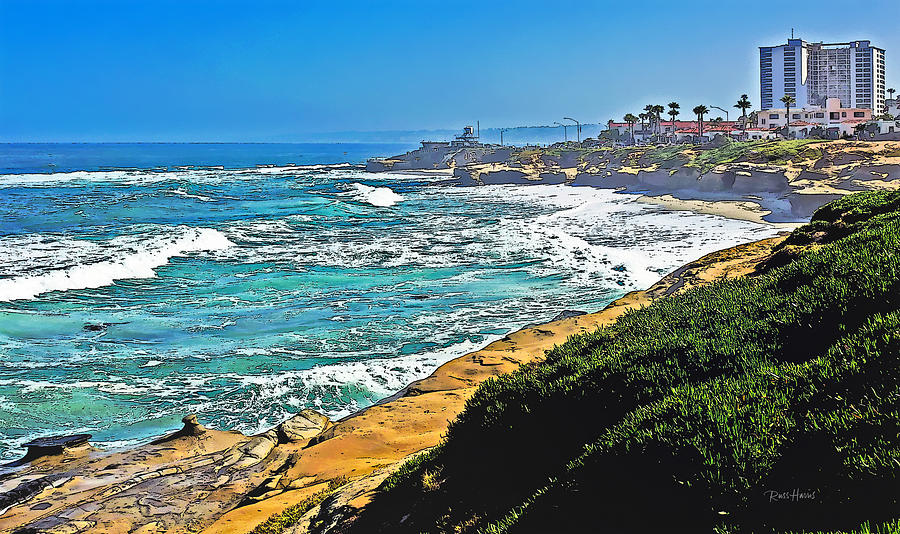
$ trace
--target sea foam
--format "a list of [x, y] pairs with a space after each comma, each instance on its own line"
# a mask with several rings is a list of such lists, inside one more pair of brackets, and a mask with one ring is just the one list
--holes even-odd
[[377, 207], [389, 207], [404, 200], [404, 197], [396, 193], [388, 187], [375, 187], [354, 182], [353, 186], [355, 190], [357, 199]]
[[[46, 271], [38, 274], [17, 276], [0, 280], [0, 301], [31, 299], [48, 292], [102, 287], [113, 284], [116, 280], [152, 278], [156, 276], [155, 269], [166, 264], [173, 257], [195, 252], [221, 250], [234, 246], [224, 234], [215, 229], [177, 226], [171, 234], [151, 237], [132, 243], [111, 244], [108, 260], [78, 264], [69, 267]], [[72, 263], [72, 256], [78, 256], [72, 248], [78, 246], [78, 240], [71, 240], [69, 250], [60, 250], [55, 260], [64, 265]]]

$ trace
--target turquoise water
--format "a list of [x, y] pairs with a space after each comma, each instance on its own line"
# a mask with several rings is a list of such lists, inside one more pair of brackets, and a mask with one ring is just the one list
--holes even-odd
[[366, 173], [355, 166], [291, 166], [256, 168], [240, 169], [103, 170], [0, 175], [0, 458], [16, 457], [25, 441], [41, 435], [86, 431], [99, 446], [114, 447], [139, 442], [179, 426], [182, 415], [195, 412], [207, 426], [253, 432], [266, 429], [308, 406], [339, 418], [394, 392], [453, 357], [475, 350], [523, 325], [550, 319], [564, 309], [597, 310], [626, 291], [648, 286], [666, 272], [708, 251], [774, 234], [771, 227], [684, 212], [668, 212], [612, 191], [562, 186], [495, 186], [464, 188], [443, 182], [446, 178]]

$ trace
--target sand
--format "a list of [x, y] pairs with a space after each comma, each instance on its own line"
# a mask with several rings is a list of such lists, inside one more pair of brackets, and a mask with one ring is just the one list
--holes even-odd
[[695, 213], [722, 216], [727, 218], [754, 222], [762, 224], [768, 224], [789, 231], [801, 225], [803, 223], [773, 223], [767, 221], [763, 218], [773, 212], [765, 209], [758, 203], [751, 200], [742, 201], [720, 200], [680, 199], [668, 194], [655, 196], [651, 195], [641, 195], [637, 200], [638, 202], [660, 206], [670, 210], [683, 211], [690, 211]]

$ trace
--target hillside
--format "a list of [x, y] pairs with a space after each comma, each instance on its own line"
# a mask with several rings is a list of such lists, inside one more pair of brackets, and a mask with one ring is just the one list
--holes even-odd
[[[845, 197], [818, 210], [810, 223], [796, 230], [753, 275], [701, 286], [625, 314], [616, 323], [571, 338], [541, 359], [481, 385], [451, 425], [443, 442], [387, 478], [362, 514], [329, 531], [356, 532], [523, 532], [596, 531], [776, 532], [853, 529], [867, 521], [897, 531], [900, 441], [900, 193], [872, 192]], [[330, 524], [323, 511], [310, 524]]]

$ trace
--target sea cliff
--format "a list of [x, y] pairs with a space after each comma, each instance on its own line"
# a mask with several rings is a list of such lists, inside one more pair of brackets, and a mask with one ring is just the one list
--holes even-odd
[[567, 183], [572, 185], [606, 188], [646, 195], [651, 202], [661, 197], [672, 199], [741, 203], [746, 217], [772, 223], [805, 221], [822, 204], [853, 192], [877, 189], [897, 189], [900, 185], [900, 142], [873, 142], [798, 140], [791, 141], [729, 142], [699, 146], [646, 146], [615, 148], [601, 147], [584, 148], [574, 143], [536, 149], [516, 149], [502, 162], [477, 162], [452, 167], [453, 176], [462, 185], [515, 184], [527, 185]]

